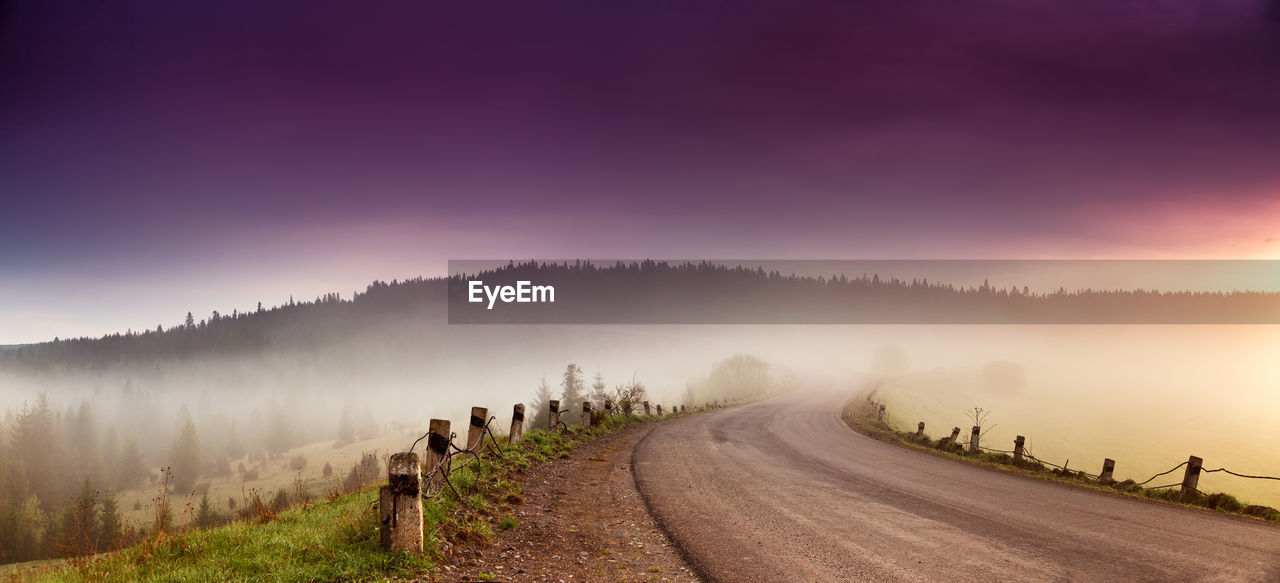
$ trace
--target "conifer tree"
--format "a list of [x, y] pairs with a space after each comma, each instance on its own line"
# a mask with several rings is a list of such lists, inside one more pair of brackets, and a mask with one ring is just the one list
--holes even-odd
[[99, 514], [99, 521], [98, 531], [99, 535], [97, 551], [109, 551], [117, 549], [122, 541], [122, 525], [116, 498], [113, 490], [108, 489], [103, 497]]
[[200, 476], [201, 466], [200, 447], [194, 423], [188, 415], [173, 445], [170, 454], [170, 463], [173, 473], [173, 486], [176, 493], [184, 495], [191, 492]]
[[566, 422], [577, 423], [582, 423], [581, 408], [586, 396], [585, 387], [580, 368], [574, 364], [568, 364], [562, 376], [561, 386], [562, 390], [561, 401], [561, 409], [567, 413], [561, 417], [567, 417]]
[[552, 398], [552, 390], [544, 376], [541, 380], [532, 403], [530, 409], [525, 411], [525, 427], [529, 429], [538, 428], [543, 428], [549, 422], [549, 402]]
[[593, 402], [593, 407], [599, 410], [603, 410], [605, 401], [610, 398], [607, 387], [601, 373], [597, 372], [592, 385], [589, 398]]
[[122, 451], [118, 468], [116, 473], [117, 477], [115, 484], [117, 489], [129, 489], [137, 486], [145, 479], [149, 472], [138, 446], [136, 439], [130, 438]]

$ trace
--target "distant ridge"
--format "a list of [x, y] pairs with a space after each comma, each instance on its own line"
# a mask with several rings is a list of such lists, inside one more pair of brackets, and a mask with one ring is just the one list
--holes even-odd
[[[548, 323], [727, 324], [731, 323], [850, 324], [860, 323], [1035, 324], [1280, 323], [1280, 293], [1245, 291], [1219, 292], [1164, 292], [1133, 290], [1089, 290], [1034, 293], [1018, 288], [997, 289], [988, 285], [961, 287], [930, 280], [880, 279], [879, 275], [819, 277], [787, 275], [772, 271], [704, 262], [670, 263], [650, 260], [599, 265], [588, 262], [518, 262], [474, 274], [373, 283], [347, 300], [334, 294], [245, 313], [213, 314], [172, 325], [145, 330], [0, 348], [0, 367], [28, 369], [63, 367], [101, 368], [114, 365], [311, 348], [388, 324], [444, 332], [445, 323]], [[557, 287], [556, 303], [510, 304], [494, 309], [466, 301], [467, 280], [480, 279], [496, 284], [528, 280]]]

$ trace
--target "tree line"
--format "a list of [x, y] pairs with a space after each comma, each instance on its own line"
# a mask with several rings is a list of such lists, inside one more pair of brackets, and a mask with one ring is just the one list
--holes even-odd
[[[292, 419], [284, 406], [248, 411], [249, 427], [242, 431], [236, 421], [212, 412], [197, 420], [183, 404], [174, 414], [162, 412], [151, 392], [128, 382], [120, 389], [115, 407], [104, 394], [58, 410], [45, 393], [0, 417], [0, 563], [83, 555], [129, 545], [155, 530], [173, 527], [173, 513], [143, 493], [158, 491], [178, 497], [207, 494], [211, 478], [238, 476], [251, 483], [269, 460], [282, 458], [287, 450], [312, 442], [335, 438], [335, 448], [382, 434], [369, 409], [345, 407], [336, 425], [303, 425]], [[144, 498], [158, 510], [153, 524], [133, 524], [121, 519], [122, 503], [141, 511]], [[206, 497], [192, 520], [198, 525], [216, 523], [219, 513]]]

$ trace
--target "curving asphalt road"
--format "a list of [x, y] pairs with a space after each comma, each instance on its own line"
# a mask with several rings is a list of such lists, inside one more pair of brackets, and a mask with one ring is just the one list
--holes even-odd
[[795, 392], [762, 402], [669, 421], [657, 427], [635, 448], [632, 472], [650, 510], [699, 573], [711, 581], [1165, 581], [1280, 582], [1280, 528], [1270, 524], [1108, 495], [990, 470], [873, 440], [850, 431], [837, 416], [847, 395]]

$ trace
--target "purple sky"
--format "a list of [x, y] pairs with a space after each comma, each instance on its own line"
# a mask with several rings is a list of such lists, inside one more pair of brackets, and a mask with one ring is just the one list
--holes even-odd
[[174, 324], [189, 310], [202, 314], [362, 288], [369, 280], [444, 273], [448, 258], [531, 257], [825, 258], [1280, 258], [1280, 2], [1248, 0], [888, 2], [534, 2], [224, 3], [8, 1], [0, 9], [0, 344]]

